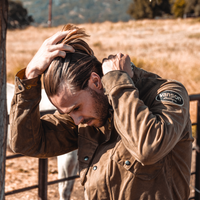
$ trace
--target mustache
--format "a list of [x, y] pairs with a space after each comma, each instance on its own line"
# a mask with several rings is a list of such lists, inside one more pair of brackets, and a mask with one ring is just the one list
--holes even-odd
[[86, 124], [90, 121], [94, 119], [92, 118], [87, 118], [89, 119], [85, 119], [80, 123], [82, 124]]

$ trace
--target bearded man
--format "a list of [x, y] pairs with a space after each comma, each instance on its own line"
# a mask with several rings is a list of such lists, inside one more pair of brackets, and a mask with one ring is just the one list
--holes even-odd
[[[36, 157], [43, 158], [60, 155], [69, 152], [78, 148], [79, 168], [81, 182], [85, 189], [85, 198], [92, 200], [100, 199], [105, 200], [186, 200], [189, 196], [189, 188], [192, 142], [191, 123], [189, 113], [189, 98], [186, 90], [182, 84], [176, 81], [163, 79], [157, 75], [138, 68], [131, 64], [129, 56], [119, 53], [104, 59], [102, 64], [97, 60], [89, 46], [82, 38], [87, 36], [83, 30], [72, 25], [66, 25], [63, 30], [45, 41], [28, 66], [16, 75], [16, 83], [15, 94], [13, 98], [10, 118], [11, 126], [10, 145], [14, 152]], [[40, 78], [42, 74], [45, 90], [51, 102], [57, 109], [56, 114], [49, 114], [40, 118], [39, 109], [39, 104], [41, 96], [41, 85]]]

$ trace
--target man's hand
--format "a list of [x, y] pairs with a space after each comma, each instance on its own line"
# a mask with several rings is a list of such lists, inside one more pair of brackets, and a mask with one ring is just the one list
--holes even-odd
[[132, 79], [133, 75], [133, 72], [131, 66], [130, 57], [128, 55], [124, 55], [121, 53], [119, 53], [115, 55], [109, 55], [108, 58], [104, 58], [103, 60], [102, 67], [103, 73], [104, 75], [110, 71], [117, 70], [121, 70], [127, 72]]
[[[64, 58], [66, 55], [66, 51], [70, 52], [74, 52], [74, 51], [73, 47], [66, 44], [62, 44], [62, 43], [57, 44], [60, 40], [64, 38], [67, 34], [71, 33], [73, 31], [60, 31], [58, 32], [49, 38], [44, 41], [42, 45], [33, 58], [28, 65], [26, 69], [25, 75], [27, 79], [35, 78], [36, 77], [42, 74], [50, 64], [51, 62], [54, 58], [59, 56]], [[75, 31], [77, 30], [72, 30]]]

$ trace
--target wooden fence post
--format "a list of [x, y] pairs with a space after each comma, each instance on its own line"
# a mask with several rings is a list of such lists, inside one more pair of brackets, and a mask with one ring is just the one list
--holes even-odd
[[6, 92], [6, 39], [7, 21], [8, 5], [8, 1], [6, 0], [1, 0], [0, 3], [0, 200], [4, 200], [5, 198], [5, 158], [6, 154], [7, 128], [7, 121]]
[[200, 101], [199, 99], [197, 106], [197, 125], [196, 146], [197, 150], [196, 151], [196, 175], [195, 186], [197, 190], [195, 192], [195, 200], [200, 200], [200, 192], [199, 194], [200, 188]]
[[48, 170], [48, 159], [39, 159], [39, 164], [38, 179], [38, 192], [39, 200], [47, 200], [47, 186]]

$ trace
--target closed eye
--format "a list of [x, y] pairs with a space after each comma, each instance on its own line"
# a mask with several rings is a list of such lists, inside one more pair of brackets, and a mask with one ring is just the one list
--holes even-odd
[[79, 110], [80, 107], [78, 105], [77, 107], [72, 110], [75, 111]]

